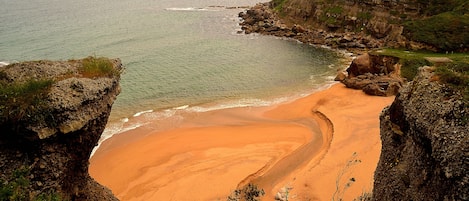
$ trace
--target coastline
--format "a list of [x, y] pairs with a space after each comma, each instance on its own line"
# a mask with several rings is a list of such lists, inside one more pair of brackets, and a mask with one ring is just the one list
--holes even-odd
[[[111, 188], [116, 196], [123, 200], [136, 200], [158, 198], [181, 200], [206, 200], [225, 199], [236, 187], [249, 182], [256, 183], [267, 192], [263, 200], [271, 200], [281, 188], [288, 187], [290, 195], [305, 198], [317, 198], [328, 201], [334, 194], [337, 174], [344, 170], [344, 164], [353, 157], [361, 162], [347, 168], [346, 174], [352, 174], [355, 182], [342, 194], [343, 198], [354, 198], [359, 196], [363, 190], [371, 188], [373, 173], [379, 157], [380, 148], [379, 133], [379, 114], [384, 107], [392, 102], [393, 97], [371, 97], [358, 90], [347, 89], [340, 84], [335, 84], [330, 88], [290, 102], [266, 107], [246, 107], [217, 110], [199, 113], [185, 119], [179, 126], [155, 133], [150, 126], [138, 128], [115, 136], [105, 141], [90, 161], [90, 174], [99, 182]], [[164, 126], [172, 121], [155, 123]], [[339, 181], [340, 185], [345, 185], [349, 180]]]

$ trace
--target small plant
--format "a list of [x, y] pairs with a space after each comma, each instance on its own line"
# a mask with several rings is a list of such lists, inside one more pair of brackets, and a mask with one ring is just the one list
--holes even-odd
[[102, 57], [97, 58], [95, 57], [88, 57], [82, 60], [82, 66], [80, 69], [81, 72], [84, 77], [112, 77], [120, 74], [120, 72], [114, 68], [113, 64], [109, 59]]
[[[336, 180], [336, 189], [333, 195], [332, 200], [333, 201], [339, 201], [343, 200], [342, 198], [345, 192], [356, 180], [354, 177], [350, 177], [351, 172], [350, 172], [354, 165], [361, 163], [361, 160], [357, 159], [358, 155], [355, 151], [352, 155], [350, 161], [349, 159], [343, 169], [339, 172], [337, 177]], [[344, 186], [341, 186], [341, 184], [344, 179], [344, 178], [348, 178], [349, 177], [351, 178], [347, 179], [347, 181]]]
[[275, 11], [276, 10], [278, 12], [282, 12], [283, 7], [286, 1], [287, 0], [273, 0], [272, 3], [272, 5]]
[[257, 187], [257, 185], [249, 183], [249, 184], [245, 186], [241, 189], [238, 189], [232, 192], [232, 193], [227, 199], [227, 201], [258, 201], [260, 196], [261, 197], [265, 195], [265, 194], [264, 190]]

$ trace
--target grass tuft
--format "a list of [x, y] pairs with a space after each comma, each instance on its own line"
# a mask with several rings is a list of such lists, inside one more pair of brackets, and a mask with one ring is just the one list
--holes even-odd
[[45, 106], [49, 89], [56, 81], [47, 78], [46, 80], [32, 80], [22, 83], [10, 83], [0, 80], [0, 124], [9, 123], [15, 124], [20, 121], [36, 122], [40, 121], [44, 121], [48, 113], [45, 110]]
[[112, 77], [120, 74], [120, 71], [116, 70], [113, 65], [113, 64], [108, 58], [100, 57], [88, 57], [82, 60], [82, 65], [80, 69], [81, 72], [84, 77], [94, 78], [95, 77]]

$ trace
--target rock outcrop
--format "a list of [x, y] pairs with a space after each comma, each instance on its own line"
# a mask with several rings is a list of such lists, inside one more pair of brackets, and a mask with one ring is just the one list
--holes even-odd
[[370, 95], [387, 96], [396, 95], [402, 86], [404, 81], [400, 76], [400, 68], [399, 59], [394, 57], [366, 53], [355, 58], [347, 69], [347, 73], [339, 72], [339, 76], [336, 77], [336, 81], [340, 81], [345, 84], [348, 88], [361, 89], [366, 93]]
[[[0, 180], [6, 186], [16, 181], [20, 175], [27, 185], [17, 187], [28, 193], [18, 195], [25, 196], [27, 200], [38, 196], [57, 195], [63, 200], [117, 200], [109, 189], [102, 186], [92, 179], [88, 174], [89, 158], [92, 150], [96, 145], [106, 125], [113, 103], [120, 91], [119, 83], [122, 66], [119, 59], [110, 60], [102, 58], [87, 58], [82, 60], [60, 61], [43, 61], [16, 63], [0, 68], [0, 84], [2, 84], [2, 101], [9, 103], [0, 108], [1, 119], [0, 124]], [[7, 91], [14, 89], [10, 86], [22, 86], [23, 83], [36, 83], [41, 80], [51, 80], [50, 85], [40, 99], [31, 95], [35, 102], [27, 102], [32, 98], [22, 99]], [[92, 62], [95, 67], [102, 68], [98, 65], [107, 65], [108, 69], [99, 69], [94, 72], [87, 72], [83, 70], [84, 62]], [[26, 103], [15, 104], [22, 101]], [[23, 96], [31, 96], [27, 94]]]
[[469, 107], [468, 103], [459, 92], [438, 82], [438, 78], [434, 76], [433, 69], [429, 67], [423, 67], [416, 78], [402, 89], [391, 106], [384, 109], [380, 117], [382, 146], [382, 150], [379, 163], [375, 173], [375, 179], [373, 193], [373, 200], [469, 200]]

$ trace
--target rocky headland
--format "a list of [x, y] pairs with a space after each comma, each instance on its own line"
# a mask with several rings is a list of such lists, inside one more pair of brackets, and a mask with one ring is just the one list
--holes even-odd
[[110, 190], [94, 181], [88, 174], [89, 158], [92, 150], [96, 145], [107, 122], [113, 103], [120, 91], [119, 83], [122, 66], [119, 59], [113, 60], [89, 57], [81, 60], [59, 61], [43, 61], [25, 62], [12, 64], [0, 68], [1, 103], [0, 110], [0, 177], [2, 193], [2, 199], [11, 200], [117, 200]]

